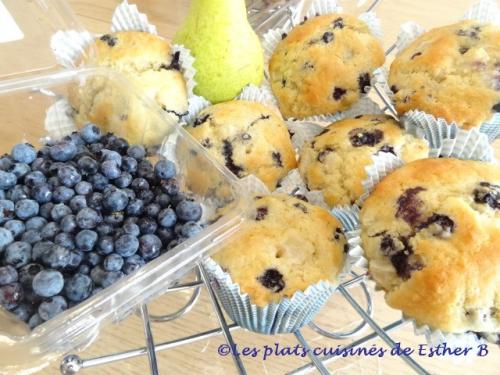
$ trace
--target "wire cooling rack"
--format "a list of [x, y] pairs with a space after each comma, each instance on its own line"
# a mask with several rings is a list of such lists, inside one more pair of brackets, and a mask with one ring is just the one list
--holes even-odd
[[[91, 358], [85, 358], [72, 354], [64, 357], [60, 366], [60, 370], [63, 375], [76, 374], [82, 370], [142, 356], [147, 356], [151, 375], [159, 375], [157, 353], [170, 350], [212, 338], [218, 336], [222, 336], [229, 347], [234, 348], [236, 343], [231, 332], [241, 329], [238, 325], [227, 321], [203, 266], [197, 265], [195, 272], [195, 280], [190, 282], [178, 284], [166, 290], [166, 295], [191, 289], [192, 293], [187, 303], [180, 309], [174, 313], [166, 315], [154, 315], [149, 313], [147, 305], [142, 305], [139, 309], [146, 340], [146, 346]], [[333, 340], [347, 340], [359, 335], [363, 329], [368, 326], [374, 331], [340, 347], [339, 350], [348, 350], [356, 348], [380, 338], [392, 349], [396, 347], [397, 342], [389, 335], [406, 323], [401, 319], [396, 320], [389, 324], [382, 326], [373, 319], [373, 302], [370, 290], [366, 282], [367, 278], [366, 274], [358, 274], [352, 271], [351, 278], [340, 285], [335, 292], [343, 297], [362, 319], [360, 324], [348, 331], [338, 332], [328, 331], [311, 322], [308, 327], [318, 334]], [[170, 322], [183, 316], [193, 309], [198, 301], [202, 288], [206, 289], [220, 327], [173, 340], [159, 343], [155, 343], [153, 338], [152, 323], [159, 323]], [[258, 7], [266, 1], [255, 1], [256, 7], [249, 10], [249, 19], [262, 32], [271, 23], [275, 26], [284, 19], [278, 19], [276, 15], [281, 13], [292, 22], [297, 19], [297, 12], [304, 12], [299, 0], [287, 0], [279, 4], [273, 12], [263, 12]], [[291, 334], [300, 346], [306, 349], [309, 362], [299, 367], [290, 370], [287, 375], [308, 373], [315, 369], [322, 375], [330, 374], [325, 365], [339, 359], [335, 354], [324, 356], [316, 356], [313, 352], [309, 343], [300, 330]], [[374, 91], [383, 104], [383, 111], [396, 116], [395, 111], [382, 88], [374, 85]], [[414, 359], [410, 356], [399, 356], [400, 360], [404, 361], [411, 370], [418, 374], [430, 374]], [[230, 350], [231, 355], [237, 374], [248, 374], [241, 357]], [[355, 299], [350, 290], [355, 287], [361, 288], [365, 300], [365, 308]], [[374, 0], [366, 9], [372, 11], [382, 0]], [[392, 45], [386, 52], [387, 56], [395, 49], [396, 45]]]

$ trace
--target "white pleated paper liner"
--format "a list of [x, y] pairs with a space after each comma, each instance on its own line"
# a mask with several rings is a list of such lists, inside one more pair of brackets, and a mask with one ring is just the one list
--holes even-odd
[[[269, 30], [263, 37], [262, 45], [264, 52], [264, 61], [266, 77], [269, 77], [268, 66], [275, 49], [282, 40], [284, 35], [288, 34], [296, 25], [287, 21], [284, 27]], [[313, 18], [320, 15], [324, 15], [332, 13], [341, 13], [343, 9], [338, 4], [336, 0], [313, 0], [305, 16], [308, 19]], [[382, 30], [380, 21], [376, 16], [374, 12], [365, 12], [357, 17], [366, 23], [372, 34], [380, 40], [382, 39]], [[345, 117], [344, 111], [330, 114], [313, 116], [298, 120], [304, 121], [327, 122], [333, 122]], [[375, 85], [376, 81], [375, 76], [382, 74], [377, 72], [380, 68], [373, 72], [371, 86]], [[267, 78], [265, 85], [268, 87], [271, 93], [270, 84]], [[368, 94], [366, 93], [361, 97], [364, 97]]]
[[[54, 34], [51, 39], [51, 48], [59, 64], [66, 68], [73, 68], [78, 66], [89, 47], [95, 40], [96, 37], [87, 32], [78, 32], [74, 30], [67, 31], [59, 31]], [[154, 35], [158, 35], [155, 26], [149, 23], [147, 16], [139, 11], [135, 4], [130, 4], [125, 0], [117, 6], [112, 16], [111, 27], [111, 32], [128, 31], [141, 31], [150, 33]], [[172, 56], [178, 53], [180, 68], [185, 80], [188, 94], [188, 106], [195, 100], [196, 96], [193, 91], [196, 84], [195, 77], [196, 71], [193, 65], [194, 59], [189, 50], [182, 46], [174, 44], [172, 47]]]
[[[440, 330], [434, 329], [426, 325], [419, 325], [414, 319], [404, 316], [404, 320], [412, 323], [415, 335], [424, 335], [428, 345], [434, 347], [440, 344], [446, 343], [449, 348], [462, 348], [468, 345], [476, 346], [484, 342], [474, 333], [463, 333], [459, 334], [451, 333], [447, 333]], [[366, 170], [368, 177], [363, 183], [365, 191], [362, 201], [366, 199], [377, 184], [385, 177], [396, 169], [404, 165], [405, 162], [392, 154], [384, 153], [372, 155], [373, 164], [367, 167]], [[493, 159], [477, 157], [480, 154], [474, 151], [478, 145], [477, 140], [463, 134], [457, 138], [465, 137], [459, 142], [450, 139], [444, 140], [441, 148], [434, 148], [430, 150], [429, 157], [448, 157], [457, 158], [465, 160], [472, 160], [493, 161]], [[354, 205], [353, 207], [344, 209], [341, 215], [335, 215], [342, 221], [346, 228], [349, 228], [348, 235], [348, 242], [350, 247], [350, 251], [356, 251], [360, 257], [360, 265], [364, 265], [368, 271], [368, 262], [363, 254], [359, 216], [360, 209]]]
[[[489, 142], [493, 142], [500, 137], [500, 114], [494, 114], [491, 119], [483, 123], [477, 128], [470, 130], [462, 129], [454, 123], [449, 123], [443, 119], [437, 119], [433, 116], [420, 111], [413, 110], [404, 114], [403, 118], [408, 118], [408, 123], [412, 126], [424, 128], [424, 135], [429, 141], [432, 147], [441, 147], [442, 139], [455, 138], [458, 132], [464, 132], [481, 133], [485, 134]], [[500, 8], [494, 0], [480, 0], [469, 9], [462, 18], [462, 20], [474, 20], [485, 23], [500, 24]], [[409, 46], [412, 42], [426, 31], [423, 27], [414, 22], [407, 22], [402, 24], [394, 46], [397, 55]], [[388, 73], [387, 69], [379, 69], [374, 73], [376, 85], [382, 89], [383, 100], [389, 103], [393, 102], [394, 95], [390, 89], [387, 81]]]

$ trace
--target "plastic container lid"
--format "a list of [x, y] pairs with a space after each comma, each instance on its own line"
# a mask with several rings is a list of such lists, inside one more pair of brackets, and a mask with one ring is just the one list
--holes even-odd
[[23, 75], [42, 74], [43, 72], [61, 70], [50, 47], [50, 41], [53, 34], [60, 30], [71, 30], [84, 31], [66, 2], [61, 0], [0, 0], [0, 57], [0, 80], [13, 78]]

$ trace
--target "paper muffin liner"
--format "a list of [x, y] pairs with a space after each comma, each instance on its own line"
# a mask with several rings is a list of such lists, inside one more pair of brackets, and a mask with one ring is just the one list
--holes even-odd
[[[322, 308], [336, 289], [338, 284], [324, 280], [310, 286], [304, 291], [298, 291], [290, 298], [284, 298], [279, 302], [260, 307], [252, 303], [248, 294], [242, 292], [238, 284], [232, 281], [230, 274], [225, 272], [212, 258], [208, 258], [202, 263], [208, 274], [218, 297], [229, 316], [240, 326], [254, 332], [265, 334], [289, 333], [294, 332], [308, 324]], [[361, 261], [360, 252], [355, 250], [349, 250], [345, 257], [343, 266], [337, 277], [339, 284], [348, 277], [351, 269]], [[250, 195], [269, 194], [264, 184], [253, 176], [242, 179], [242, 187]], [[344, 211], [340, 208], [334, 214], [344, 226], [344, 221], [337, 214]], [[346, 222], [345, 234], [347, 239], [349, 231], [348, 222]]]
[[[453, 139], [461, 132], [480, 133], [485, 134], [486, 139], [490, 142], [493, 142], [500, 137], [500, 114], [494, 114], [492, 118], [482, 123], [479, 127], [469, 130], [462, 129], [454, 122], [448, 122], [444, 119], [435, 117], [422, 111], [413, 110], [406, 113], [402, 116], [408, 123], [411, 127], [422, 127], [424, 131], [424, 137], [429, 140], [432, 147], [440, 147], [444, 139]], [[469, 9], [462, 18], [462, 20], [475, 20], [486, 23], [500, 24], [500, 9], [494, 0], [480, 0]], [[389, 51], [396, 50], [396, 56], [407, 48], [414, 40], [426, 31], [423, 27], [414, 22], [407, 22], [402, 24], [396, 41]], [[393, 104], [394, 95], [390, 89], [388, 82], [388, 78], [389, 72], [385, 69], [379, 69], [375, 74], [375, 83], [378, 88], [377, 92], [383, 101], [387, 103], [393, 113], [396, 114]]]
[[[287, 34], [297, 25], [290, 20], [283, 27], [271, 29], [267, 33], [263, 35], [263, 40], [262, 45], [264, 53], [264, 61], [266, 76], [266, 80], [265, 85], [269, 87], [269, 90], [275, 101], [277, 101], [270, 87], [268, 70], [269, 62], [276, 47], [283, 40], [283, 35]], [[342, 12], [342, 7], [338, 5], [337, 0], [313, 0], [305, 16], [307, 19], [317, 17], [315, 16]], [[357, 17], [367, 24], [373, 36], [381, 40], [382, 38], [382, 30], [380, 21], [376, 16], [374, 12], [366, 12]], [[347, 111], [344, 111], [335, 113], [308, 117], [298, 120], [303, 121], [333, 122], [345, 117]], [[376, 82], [375, 76], [383, 74], [378, 72], [379, 68], [372, 73], [371, 86], [373, 87]], [[369, 93], [365, 93], [362, 97], [363, 99]]]
[[[403, 314], [403, 320], [411, 323], [414, 329], [415, 335], [424, 335], [428, 345], [434, 347], [440, 344], [446, 343], [451, 349], [469, 346], [476, 346], [485, 342], [474, 333], [447, 333], [440, 330], [431, 328], [427, 325], [421, 325], [417, 323], [415, 319], [408, 317]], [[481, 138], [470, 137], [468, 134], [463, 133], [458, 135], [456, 139], [448, 139], [443, 141], [442, 147], [430, 149], [429, 157], [451, 157], [466, 160], [474, 160], [493, 161], [495, 159], [487, 157], [477, 150], [478, 145], [481, 144]], [[391, 154], [386, 153], [378, 154], [372, 156], [373, 164], [367, 167], [366, 170], [368, 177], [363, 183], [365, 191], [362, 201], [366, 199], [377, 184], [385, 177], [396, 169], [406, 164], [403, 160]], [[358, 265], [363, 266], [368, 272], [368, 261], [364, 255], [362, 246], [360, 222], [359, 216], [360, 210], [357, 206], [345, 208], [341, 215], [343, 223], [349, 229], [348, 236], [348, 241], [350, 248], [350, 252], [356, 252], [360, 258]], [[376, 285], [375, 289], [380, 289]]]
[[[89, 47], [98, 37], [87, 32], [80, 32], [73, 30], [67, 31], [59, 31], [54, 34], [51, 39], [51, 48], [59, 64], [66, 68], [73, 68], [78, 66]], [[130, 4], [125, 0], [117, 6], [113, 14], [110, 28], [112, 32], [127, 31], [141, 31], [150, 33], [154, 35], [158, 35], [155, 25], [150, 24], [146, 15], [140, 12], [135, 4]], [[179, 62], [181, 70], [185, 80], [188, 93], [188, 111], [191, 111], [190, 104], [195, 101], [196, 96], [193, 91], [196, 84], [195, 76], [196, 71], [193, 65], [194, 59], [189, 50], [183, 46], [174, 44], [171, 49], [172, 55], [179, 53]]]

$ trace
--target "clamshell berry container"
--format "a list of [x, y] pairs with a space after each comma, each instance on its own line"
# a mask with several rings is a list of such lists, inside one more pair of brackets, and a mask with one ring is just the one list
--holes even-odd
[[[71, 114], [66, 99], [80, 88], [89, 82], [98, 82], [113, 87], [114, 99], [121, 103], [120, 107], [148, 114], [137, 125], [143, 133], [161, 127], [165, 136], [158, 140], [157, 152], [175, 162], [178, 173], [177, 178], [183, 191], [191, 192], [202, 204], [206, 217], [223, 209], [223, 215], [217, 214], [215, 221], [208, 221], [203, 231], [147, 264], [134, 273], [124, 278], [85, 301], [51, 319], [32, 330], [18, 318], [0, 307], [0, 372], [24, 373], [42, 368], [63, 354], [85, 348], [97, 337], [102, 326], [112, 322], [119, 322], [143, 304], [162, 294], [175, 281], [191, 270], [203, 257], [209, 254], [241, 225], [248, 202], [244, 196], [238, 180], [224, 167], [213, 161], [206, 151], [177, 124], [164, 115], [157, 105], [134, 90], [133, 86], [119, 74], [104, 69], [88, 68], [0, 81], [0, 153], [9, 153], [13, 145], [25, 141], [39, 149], [47, 139], [57, 139], [75, 130], [71, 122]], [[118, 136], [128, 138], [124, 128], [109, 129]]]

